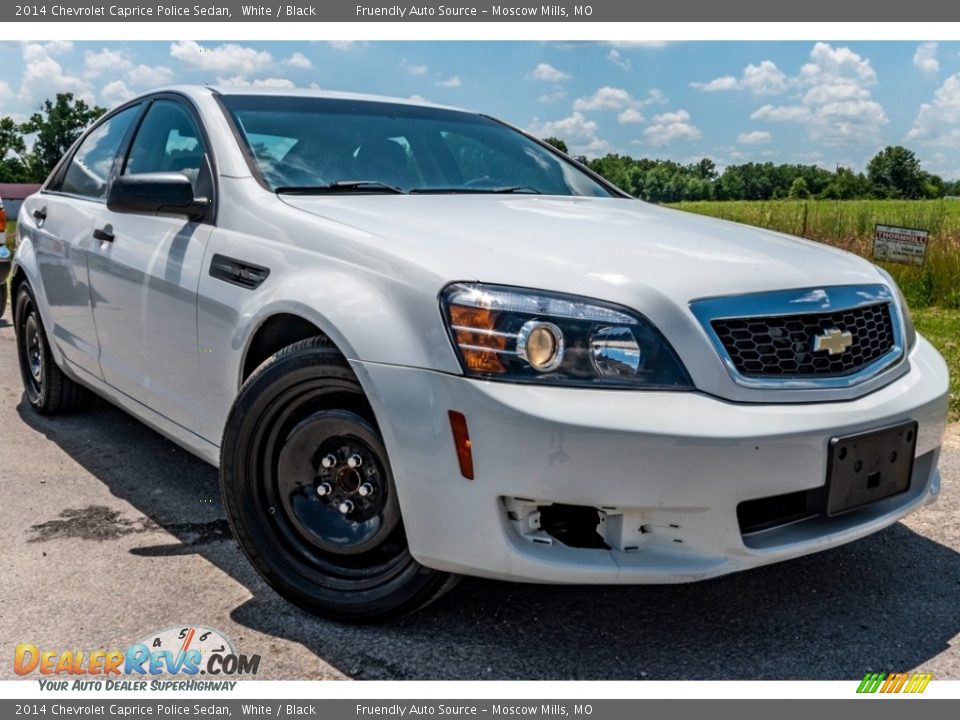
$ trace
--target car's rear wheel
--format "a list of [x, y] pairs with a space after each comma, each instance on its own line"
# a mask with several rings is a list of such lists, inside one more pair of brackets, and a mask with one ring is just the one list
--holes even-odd
[[361, 387], [343, 356], [322, 338], [312, 338], [284, 348], [255, 371], [242, 388], [230, 414], [223, 439], [220, 478], [226, 513], [241, 547], [261, 575], [280, 595], [311, 612], [344, 621], [379, 621], [412, 612], [437, 598], [453, 585], [456, 577], [421, 566], [409, 553], [388, 455]]
[[65, 375], [56, 364], [49, 348], [47, 336], [37, 307], [35, 298], [29, 286], [25, 283], [18, 288], [14, 316], [19, 364], [27, 401], [38, 413], [46, 415], [62, 414], [87, 409], [95, 398], [94, 394]]

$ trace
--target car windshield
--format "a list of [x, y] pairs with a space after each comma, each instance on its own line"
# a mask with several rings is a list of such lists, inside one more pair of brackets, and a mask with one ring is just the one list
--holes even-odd
[[614, 197], [614, 193], [574, 165], [521, 133], [487, 117], [467, 112], [404, 104], [327, 98], [227, 95], [220, 98], [261, 178], [273, 191], [313, 193], [526, 193], [571, 196]]

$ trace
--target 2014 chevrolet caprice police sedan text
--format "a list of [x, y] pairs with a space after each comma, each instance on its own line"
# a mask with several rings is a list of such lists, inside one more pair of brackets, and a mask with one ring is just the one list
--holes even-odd
[[100, 394], [219, 468], [226, 514], [244, 552], [274, 589], [304, 608], [341, 619], [370, 620], [414, 610], [448, 589], [458, 574], [551, 583], [670, 583], [706, 578], [833, 547], [881, 529], [937, 497], [937, 463], [946, 421], [948, 372], [939, 354], [914, 331], [908, 310], [891, 276], [858, 257], [804, 240], [657, 207], [632, 199], [554, 149], [488, 116], [418, 103], [351, 95], [182, 87], [137, 98], [106, 115], [82, 137], [20, 213], [12, 285], [19, 356], [28, 402], [41, 414], [75, 410]]

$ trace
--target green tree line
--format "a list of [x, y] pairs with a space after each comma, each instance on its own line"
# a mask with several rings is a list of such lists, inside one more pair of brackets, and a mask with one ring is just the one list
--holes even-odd
[[[761, 163], [752, 162], [729, 166], [718, 173], [715, 163], [707, 157], [688, 165], [673, 161], [632, 157], [627, 155], [611, 154], [592, 159], [578, 157], [579, 161], [632, 195], [652, 202], [669, 203], [680, 201], [802, 199], [930, 199], [960, 195], [960, 180], [947, 181], [924, 170], [913, 151], [899, 146], [889, 146], [878, 153], [869, 162], [865, 172], [855, 172], [848, 168], [838, 167], [833, 171], [814, 165]], [[551, 137], [544, 140], [566, 153], [568, 148], [562, 140]]]

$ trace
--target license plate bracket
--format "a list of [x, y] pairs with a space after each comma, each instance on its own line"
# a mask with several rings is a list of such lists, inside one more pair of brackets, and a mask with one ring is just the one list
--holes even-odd
[[826, 515], [833, 516], [860, 508], [873, 502], [906, 492], [910, 487], [917, 437], [918, 422], [912, 421], [894, 426], [830, 439], [827, 475], [827, 502]]

